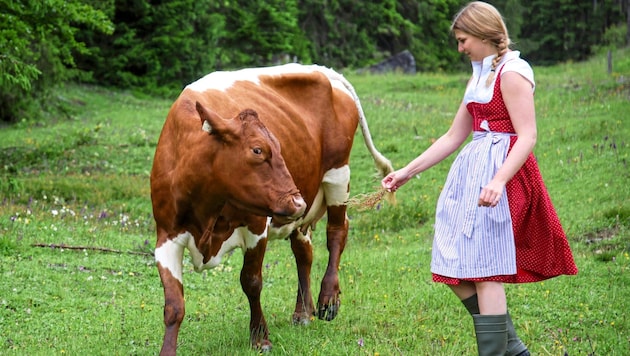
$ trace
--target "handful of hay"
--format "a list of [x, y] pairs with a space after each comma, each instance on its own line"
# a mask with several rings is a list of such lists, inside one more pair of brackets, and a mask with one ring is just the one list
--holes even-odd
[[389, 203], [395, 204], [395, 196], [393, 192], [388, 192], [385, 188], [381, 188], [377, 191], [372, 193], [366, 194], [360, 194], [350, 198], [348, 201], [348, 205], [353, 208], [355, 208], [359, 211], [364, 211], [372, 209], [380, 209], [380, 203], [384, 196]]

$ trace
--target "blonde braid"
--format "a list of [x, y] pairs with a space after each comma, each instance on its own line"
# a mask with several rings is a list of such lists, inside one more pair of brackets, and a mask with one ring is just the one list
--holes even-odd
[[497, 55], [493, 59], [491, 66], [491, 71], [486, 81], [486, 87], [489, 87], [492, 83], [495, 76], [496, 69], [502, 58], [508, 50], [508, 44], [505, 38], [500, 38], [496, 45], [497, 51], [498, 49]]

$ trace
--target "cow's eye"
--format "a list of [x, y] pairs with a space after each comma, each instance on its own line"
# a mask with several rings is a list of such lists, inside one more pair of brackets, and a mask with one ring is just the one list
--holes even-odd
[[254, 154], [258, 155], [262, 154], [262, 149], [258, 147], [254, 148], [252, 149], [254, 150], [252, 150]]

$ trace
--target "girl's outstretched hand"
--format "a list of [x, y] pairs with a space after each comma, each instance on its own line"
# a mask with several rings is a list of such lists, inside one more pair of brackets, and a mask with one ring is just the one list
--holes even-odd
[[400, 187], [406, 183], [411, 177], [402, 169], [393, 172], [384, 177], [381, 182], [382, 187], [389, 192], [394, 192]]

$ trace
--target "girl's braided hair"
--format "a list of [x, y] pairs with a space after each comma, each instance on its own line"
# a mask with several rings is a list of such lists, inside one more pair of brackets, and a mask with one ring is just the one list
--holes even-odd
[[497, 55], [493, 59], [491, 67], [491, 72], [486, 82], [486, 87], [491, 84], [495, 76], [496, 69], [503, 56], [508, 50], [511, 43], [505, 23], [499, 11], [493, 6], [487, 3], [480, 1], [475, 1], [468, 4], [458, 12], [455, 16], [451, 26], [451, 31], [458, 30], [494, 44], [497, 50]]

